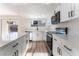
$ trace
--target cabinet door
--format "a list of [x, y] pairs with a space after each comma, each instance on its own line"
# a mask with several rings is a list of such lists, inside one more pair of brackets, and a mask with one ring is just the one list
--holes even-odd
[[69, 52], [68, 54], [62, 47], [62, 56], [70, 56]]
[[6, 45], [2, 47], [0, 47], [0, 56], [12, 56], [12, 52], [14, 51], [11, 45], [9, 44], [7, 45]]
[[11, 42], [10, 45], [12, 47], [11, 56], [19, 56], [19, 49], [18, 48], [19, 44], [18, 40], [15, 40]]
[[21, 41], [22, 48], [21, 46], [22, 51], [22, 55], [25, 55], [26, 51], [27, 44], [26, 40], [27, 42], [27, 38], [24, 36]]
[[62, 55], [66, 56], [70, 55], [71, 56], [73, 51], [72, 46], [71, 42], [72, 43], [71, 41], [69, 44], [69, 40], [67, 41], [68, 40], [63, 40], [62, 38]]
[[27, 41], [28, 37], [26, 37], [26, 35], [22, 37], [18, 40], [19, 44], [19, 47], [18, 48], [20, 52], [20, 55], [23, 56], [25, 55], [28, 48], [28, 46], [27, 48], [28, 42], [27, 43], [28, 39]]
[[70, 3], [64, 3], [62, 4], [61, 5], [61, 11], [60, 9], [61, 15], [61, 20], [60, 21], [62, 22], [70, 20], [71, 16], [70, 11], [71, 13], [71, 10], [72, 6], [71, 8], [72, 4]]
[[16, 41], [11, 44], [13, 48], [14, 51], [12, 52], [12, 56], [22, 56], [25, 51], [26, 53], [25, 49], [26, 49], [25, 45], [26, 47], [25, 42], [27, 41], [24, 41], [24, 37], [17, 39]]
[[75, 4], [75, 18], [78, 18], [79, 16], [79, 3], [75, 3], [74, 6]]
[[61, 51], [61, 47], [58, 43], [57, 41], [56, 43], [57, 39], [55, 38], [53, 40], [53, 52], [52, 52], [54, 56], [61, 56], [61, 52], [60, 49]]
[[57, 43], [54, 41], [53, 42], [54, 46], [53, 44], [53, 54], [54, 56], [58, 56], [59, 55], [57, 51], [57, 47], [58, 47]]
[[70, 54], [65, 50], [63, 48], [60, 44], [57, 44], [59, 43], [55, 41], [57, 40], [53, 40], [53, 45], [54, 43], [53, 48], [53, 55], [56, 56], [70, 56]]

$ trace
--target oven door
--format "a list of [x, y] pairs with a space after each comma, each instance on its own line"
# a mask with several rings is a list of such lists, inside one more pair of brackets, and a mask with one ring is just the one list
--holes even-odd
[[53, 40], [52, 35], [47, 34], [47, 39], [48, 51], [51, 56], [52, 54], [52, 38]]

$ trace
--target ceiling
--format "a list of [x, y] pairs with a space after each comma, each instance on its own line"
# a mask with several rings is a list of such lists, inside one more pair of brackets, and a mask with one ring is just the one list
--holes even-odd
[[47, 18], [52, 16], [54, 11], [53, 12], [54, 8], [55, 8], [60, 4], [58, 3], [5, 3], [4, 5], [11, 9], [20, 15], [27, 18]]

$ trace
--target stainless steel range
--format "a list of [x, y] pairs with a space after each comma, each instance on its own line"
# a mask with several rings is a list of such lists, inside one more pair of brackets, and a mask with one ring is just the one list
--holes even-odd
[[46, 40], [48, 47], [47, 47], [49, 55], [53, 56], [52, 50], [53, 46], [53, 40], [52, 42], [53, 38], [52, 33], [48, 32], [47, 33], [47, 37], [46, 35], [47, 39]]

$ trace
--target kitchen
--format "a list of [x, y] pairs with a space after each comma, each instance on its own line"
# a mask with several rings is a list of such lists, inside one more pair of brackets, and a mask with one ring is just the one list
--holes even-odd
[[79, 22], [79, 3], [0, 3], [0, 56], [79, 56], [79, 52], [78, 54], [79, 48], [79, 36], [77, 35], [79, 35], [78, 31], [79, 33], [79, 26], [78, 28]]

